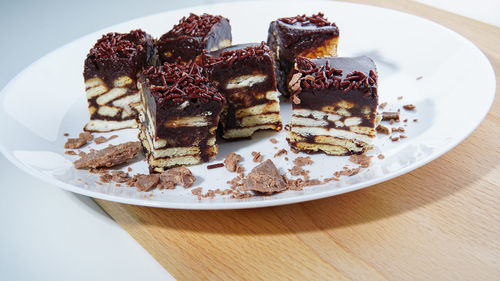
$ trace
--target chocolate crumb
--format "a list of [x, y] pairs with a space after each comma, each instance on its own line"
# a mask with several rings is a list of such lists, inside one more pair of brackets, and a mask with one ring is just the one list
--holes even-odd
[[379, 154], [377, 157], [377, 158], [383, 160], [381, 159], [385, 159], [385, 156], [383, 154]]
[[107, 141], [107, 139], [105, 137], [101, 136], [99, 138], [98, 136], [95, 140], [94, 138], [94, 141], [96, 144], [101, 144]]
[[101, 181], [101, 182], [105, 183], [109, 183], [111, 181], [112, 177], [110, 174], [106, 173], [105, 174], [101, 174], [99, 178]]
[[407, 138], [407, 136], [402, 134], [400, 136], [401, 139], [406, 138]]
[[129, 160], [135, 157], [139, 151], [141, 147], [140, 142], [129, 142], [118, 145], [109, 145], [108, 147], [101, 150], [92, 150], [88, 153], [84, 155], [79, 159], [74, 162], [75, 168], [80, 169], [88, 168], [111, 167], [120, 164], [124, 163]]
[[64, 152], [65, 154], [70, 155], [76, 156], [78, 154], [76, 152], [71, 150], [68, 150]]
[[416, 78], [416, 80], [420, 80], [424, 77], [422, 76], [420, 76]]
[[64, 133], [63, 135], [64, 137], [68, 137], [70, 135], [68, 133]]
[[314, 163], [313, 162], [309, 156], [305, 156], [307, 157], [297, 157], [293, 162], [295, 165], [300, 166], [310, 165]]
[[168, 190], [175, 189], [175, 183], [171, 182], [165, 182], [159, 181], [161, 182], [157, 185], [157, 189], [161, 190], [166, 189]]
[[160, 181], [160, 175], [158, 174], [151, 174], [149, 175], [140, 175], [135, 183], [135, 185], [139, 190], [144, 191], [149, 191], [157, 186]]
[[382, 112], [382, 120], [385, 121], [393, 120], [398, 121], [400, 120], [400, 116], [399, 112]]
[[299, 152], [299, 150], [294, 147], [290, 147], [290, 149], [294, 154], [298, 154]]
[[132, 168], [130, 167], [128, 167], [127, 170], [128, 172], [132, 172]]
[[121, 187], [121, 184], [117, 183], [116, 182], [115, 187]]
[[413, 122], [418, 122], [418, 119], [413, 119]]
[[98, 185], [102, 185], [104, 184], [98, 181], [96, 181], [96, 184]]
[[370, 166], [371, 160], [371, 156], [367, 156], [363, 154], [359, 154], [361, 155], [352, 155], [349, 157], [349, 161], [353, 163], [359, 164], [362, 168], [366, 168]]
[[88, 141], [82, 138], [69, 138], [66, 142], [64, 146], [65, 149], [76, 149], [81, 147], [87, 144]]
[[288, 157], [284, 157], [285, 162], [286, 161], [289, 161], [289, 158]]
[[225, 166], [224, 165], [224, 163], [216, 163], [214, 164], [209, 165], [208, 164], [207, 169], [213, 169], [221, 167]]
[[199, 198], [197, 199], [200, 200], [201, 200], [202, 188], [203, 187], [198, 187], [193, 189], [192, 188], [191, 193]]
[[361, 166], [357, 167], [358, 168], [353, 168], [351, 169], [344, 165], [343, 170], [335, 172], [334, 175], [334, 176], [338, 178], [338, 177], [343, 176], [353, 176], [359, 173], [361, 169]]
[[256, 191], [264, 193], [269, 194], [276, 192], [280, 192], [286, 190], [286, 185], [281, 175], [276, 167], [272, 161], [268, 159], [262, 163], [252, 169], [252, 170], [243, 181], [243, 185], [239, 188], [244, 191], [250, 191], [248, 190]]
[[111, 173], [112, 179], [114, 182], [121, 183], [127, 182], [130, 179], [129, 174], [122, 171], [112, 171]]
[[275, 153], [273, 157], [275, 158], [280, 156], [284, 154], [285, 154], [289, 153], [284, 149], [279, 150], [277, 153]]
[[289, 170], [291, 175], [293, 176], [297, 176], [304, 172], [303, 168], [299, 166], [295, 166], [293, 167], [291, 168], [293, 169], [287, 169]]
[[191, 187], [196, 180], [192, 173], [189, 169], [184, 166], [180, 166], [180, 167], [173, 168], [165, 171], [161, 173], [160, 177], [162, 182], [166, 183], [167, 182], [173, 182], [174, 184], [183, 186], [185, 188]]
[[391, 130], [392, 133], [397, 132], [405, 132], [405, 129], [402, 127], [392, 127]]
[[394, 142], [399, 140], [401, 138], [398, 136], [391, 136], [390, 139]]
[[84, 182], [84, 185], [88, 185], [88, 182]]
[[260, 152], [255, 152], [255, 151], [250, 154], [253, 156], [253, 162], [259, 163], [262, 162], [263, 158], [262, 160], [262, 156]]
[[83, 132], [79, 134], [79, 138], [83, 139], [87, 141], [91, 141], [93, 138], [92, 134], [89, 132]]
[[399, 100], [403, 99], [403, 96], [398, 96], [397, 99]]
[[406, 122], [404, 123], [408, 122], [408, 119], [404, 119], [403, 122]]
[[323, 181], [323, 183], [327, 183], [333, 181], [340, 181], [340, 179], [336, 177], [328, 177], [330, 178], [325, 178]]
[[411, 104], [405, 104], [407, 105], [403, 105], [403, 108], [407, 110], [413, 110], [417, 107], [415, 105]]
[[231, 172], [236, 172], [237, 168], [239, 167], [238, 162], [242, 160], [242, 156], [233, 152], [232, 152], [228, 154], [228, 155], [224, 161], [224, 163], [226, 167], [227, 170]]
[[271, 143], [276, 144], [278, 142], [275, 138], [271, 138], [269, 139]]
[[389, 103], [386, 102], [384, 102], [380, 104], [379, 107], [380, 109], [384, 109], [387, 105]]
[[386, 135], [390, 134], [390, 132], [389, 128], [382, 125], [378, 125], [376, 128], [376, 131], [379, 133], [384, 134], [388, 134]]

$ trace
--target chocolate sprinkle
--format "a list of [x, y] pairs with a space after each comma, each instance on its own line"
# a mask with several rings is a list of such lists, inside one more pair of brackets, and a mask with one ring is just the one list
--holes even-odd
[[179, 36], [183, 35], [190, 36], [199, 36], [203, 37], [206, 36], [213, 26], [221, 21], [222, 17], [220, 16], [215, 16], [205, 13], [200, 16], [195, 14], [191, 13], [187, 18], [185, 17], [182, 18], [177, 25], [174, 25], [173, 29], [169, 33], [174, 36]]
[[224, 98], [202, 73], [202, 68], [193, 62], [191, 61], [183, 66], [180, 62], [172, 64], [166, 63], [156, 67], [152, 66], [144, 70], [143, 75], [151, 82], [151, 93], [158, 98], [160, 102], [170, 100], [173, 102], [181, 102], [192, 99], [197, 99], [202, 102], [206, 102], [213, 100], [220, 102], [224, 101]]
[[320, 12], [320, 13], [312, 15], [313, 16], [300, 15], [293, 17], [287, 17], [278, 19], [278, 20], [291, 25], [298, 23], [302, 26], [309, 26], [313, 25], [318, 27], [327, 26], [336, 26], [335, 24], [330, 22], [325, 18], [323, 13]]

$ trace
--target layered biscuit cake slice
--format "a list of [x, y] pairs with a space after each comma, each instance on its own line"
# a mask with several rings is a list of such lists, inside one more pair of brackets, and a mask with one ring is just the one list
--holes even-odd
[[227, 102], [222, 113], [220, 122], [222, 129], [222, 137], [226, 139], [245, 138], [251, 137], [258, 130], [271, 130], [280, 131], [282, 127], [274, 69], [274, 64], [271, 52], [265, 44], [248, 44], [236, 45], [213, 52], [205, 53], [202, 57], [203, 64], [210, 80], [217, 84], [219, 90], [224, 96]]
[[231, 27], [228, 19], [221, 16], [215, 16], [208, 14], [203, 14], [200, 16], [191, 13], [188, 17], [184, 17], [168, 32], [161, 36], [157, 43], [158, 52], [160, 61], [172, 63], [177, 62], [178, 57], [184, 63], [194, 59], [204, 51], [214, 51], [231, 45], [232, 36], [231, 33]]
[[90, 122], [85, 125], [84, 130], [94, 132], [104, 132], [126, 128], [137, 128], [137, 107], [140, 101], [137, 85], [137, 74], [146, 66], [152, 63], [155, 54], [152, 37], [141, 30], [135, 30], [128, 33], [110, 33], [101, 37], [90, 51], [84, 63], [84, 77], [90, 117]]
[[143, 146], [151, 172], [160, 172], [175, 166], [196, 164], [207, 161], [217, 154], [216, 133], [219, 116], [225, 101], [223, 97], [202, 73], [201, 67], [191, 62], [186, 64], [172, 64], [166, 63], [156, 67], [151, 67], [143, 71], [139, 83], [140, 94], [143, 106], [139, 110], [140, 128], [139, 137]]
[[287, 139], [291, 147], [306, 152], [323, 152], [330, 155], [340, 155], [361, 154], [370, 148], [370, 142], [375, 136], [375, 126], [377, 115], [378, 96], [377, 91], [377, 70], [375, 64], [370, 58], [364, 56], [351, 58], [322, 58], [314, 59], [298, 58], [295, 67], [289, 86], [291, 95], [293, 114]]
[[278, 89], [284, 96], [290, 96], [287, 85], [290, 78], [290, 74], [293, 69], [296, 58], [300, 56], [308, 58], [327, 57], [332, 57], [337, 55], [337, 48], [339, 36], [339, 30], [336, 24], [328, 21], [321, 12], [311, 16], [304, 15], [292, 17], [280, 18], [275, 21], [271, 22], [268, 32], [268, 44], [275, 57], [276, 65], [276, 76], [278, 84]]

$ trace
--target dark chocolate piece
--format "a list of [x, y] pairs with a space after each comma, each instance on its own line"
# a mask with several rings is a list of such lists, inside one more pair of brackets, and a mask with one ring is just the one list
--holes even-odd
[[268, 43], [275, 56], [276, 64], [276, 75], [279, 91], [286, 96], [290, 94], [287, 86], [295, 60], [299, 56], [311, 58], [330, 56], [336, 56], [337, 50], [337, 45], [339, 34], [339, 30], [335, 23], [329, 22], [321, 12], [310, 17], [304, 15], [295, 17], [281, 18], [275, 21], [271, 22], [268, 33]]
[[215, 16], [207, 14], [203, 14], [199, 16], [191, 13], [188, 18], [184, 17], [174, 26], [172, 30], [161, 36], [157, 43], [158, 52], [160, 61], [174, 63], [179, 58], [184, 62], [194, 59], [204, 51], [210, 51], [217, 50], [224, 47], [230, 46], [232, 38], [231, 33], [231, 27], [228, 19], [221, 16]]
[[[205, 53], [202, 57], [202, 62], [210, 80], [216, 83], [220, 92], [226, 97], [227, 104], [221, 116], [221, 122], [224, 138], [240, 138], [249, 137], [258, 129], [271, 129], [279, 131], [282, 127], [279, 113], [273, 57], [268, 47], [263, 42], [259, 44], [243, 44], [233, 46], [216, 51]], [[261, 121], [255, 121], [250, 124], [245, 120], [260, 118]]]

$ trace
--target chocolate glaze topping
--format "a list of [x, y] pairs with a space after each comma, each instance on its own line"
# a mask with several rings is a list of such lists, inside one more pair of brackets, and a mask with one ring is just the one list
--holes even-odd
[[178, 24], [173, 27], [173, 29], [166, 34], [165, 37], [175, 37], [183, 35], [192, 36], [199, 36], [203, 37], [207, 35], [207, 34], [213, 26], [221, 21], [222, 17], [210, 15], [205, 13], [200, 16], [190, 13], [189, 17], [184, 17], [180, 20]]
[[211, 85], [209, 81], [202, 73], [202, 68], [193, 62], [190, 62], [184, 65], [178, 63], [172, 64], [166, 63], [156, 67], [152, 66], [142, 71], [145, 78], [149, 80], [151, 93], [156, 99], [159, 104], [165, 101], [170, 100], [174, 102], [180, 102], [191, 99], [197, 99], [202, 102], [207, 102], [212, 99], [221, 103], [224, 99], [217, 89]]
[[135, 78], [137, 72], [150, 63], [154, 55], [153, 44], [152, 37], [140, 29], [134, 30], [129, 33], [108, 33], [98, 40], [87, 56], [84, 69], [84, 78], [89, 79], [95, 77], [99, 77], [104, 78], [109, 86], [112, 79], [116, 78], [122, 75], [127, 75], [132, 78]]
[[377, 97], [377, 77], [375, 65], [371, 59], [365, 56], [352, 58], [324, 58], [310, 59], [298, 57], [296, 61], [296, 71], [302, 75], [297, 82], [301, 84], [293, 94], [295, 95], [299, 93], [305, 88], [328, 89], [342, 90], [344, 92], [358, 89], [363, 92], [365, 96]]
[[320, 12], [320, 13], [310, 16], [303, 15], [299, 15], [294, 17], [287, 17], [278, 19], [278, 20], [291, 25], [310, 26], [322, 27], [323, 26], [336, 26], [335, 24], [328, 21], [324, 16], [324, 14]]
[[204, 66], [213, 66], [219, 64], [230, 67], [237, 61], [241, 61], [249, 57], [255, 57], [262, 60], [263, 59], [269, 57], [269, 49], [263, 41], [259, 44], [246, 44], [236, 45], [219, 50], [204, 54]]

